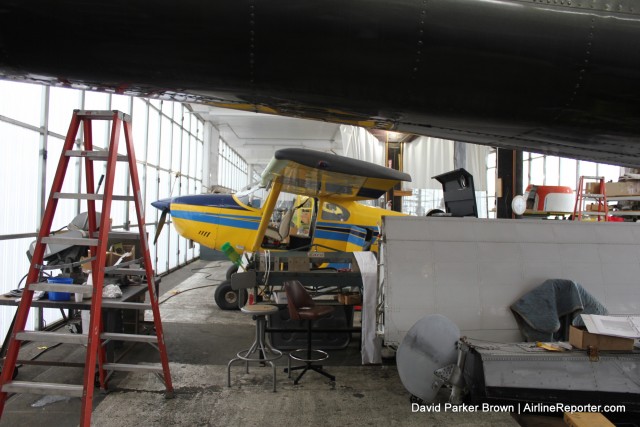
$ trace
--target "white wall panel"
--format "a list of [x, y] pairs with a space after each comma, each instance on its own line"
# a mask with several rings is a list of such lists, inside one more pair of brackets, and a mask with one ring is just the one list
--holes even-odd
[[55, 87], [51, 87], [49, 97], [49, 109], [48, 107], [49, 120], [48, 127], [51, 132], [55, 132], [63, 136], [67, 134], [71, 120], [71, 114], [74, 109], [80, 109], [82, 105], [82, 91]]
[[[568, 279], [579, 283], [613, 314], [640, 314], [640, 227], [632, 223], [584, 223], [568, 221], [494, 220], [425, 217], [421, 218], [384, 217], [385, 342], [398, 345], [410, 327], [425, 315], [439, 313], [453, 320], [467, 337], [503, 341], [520, 341], [521, 337], [509, 306], [522, 296], [548, 279]], [[633, 237], [621, 240], [624, 235]]]
[[168, 117], [164, 116], [161, 119], [160, 147], [160, 160], [159, 167], [169, 170], [171, 166], [171, 162], [172, 142], [173, 137], [172, 124], [171, 120]]
[[109, 110], [110, 100], [109, 94], [101, 92], [94, 92], [88, 91], [84, 93], [85, 99], [83, 109], [90, 110]]
[[111, 103], [110, 110], [117, 110], [125, 113], [131, 116], [131, 97], [129, 96], [115, 94], [111, 94]]
[[3, 179], [0, 184], [0, 234], [23, 233], [34, 232], [36, 223], [40, 220], [37, 210], [38, 194], [37, 190], [38, 182], [37, 170], [38, 166], [38, 148], [39, 136], [37, 132], [0, 122], [0, 172]]
[[179, 258], [179, 253], [182, 248], [182, 243], [177, 232], [176, 232], [174, 227], [171, 227], [169, 233], [169, 238], [171, 243], [171, 247], [168, 251], [168, 264], [167, 266], [170, 270], [175, 268], [181, 263], [179, 262], [184, 262], [182, 258], [187, 254], [181, 253], [182, 257]]
[[37, 85], [4, 81], [0, 81], [0, 115], [37, 127], [41, 125], [41, 108], [44, 92], [44, 87]]

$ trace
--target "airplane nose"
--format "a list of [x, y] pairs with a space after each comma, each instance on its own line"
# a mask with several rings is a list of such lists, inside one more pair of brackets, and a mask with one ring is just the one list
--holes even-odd
[[164, 212], [166, 211], [170, 211], [170, 206], [172, 202], [172, 198], [165, 198], [167, 199], [163, 199], [152, 202], [151, 203], [152, 206]]

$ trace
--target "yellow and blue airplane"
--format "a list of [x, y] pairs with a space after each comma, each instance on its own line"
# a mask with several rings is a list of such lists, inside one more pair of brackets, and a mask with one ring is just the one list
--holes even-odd
[[[236, 194], [209, 194], [180, 196], [156, 201], [151, 205], [162, 211], [155, 240], [170, 212], [175, 229], [180, 235], [208, 247], [219, 250], [228, 242], [238, 253], [266, 250], [303, 250], [307, 248], [316, 250], [349, 252], [376, 249], [382, 215], [404, 215], [390, 210], [364, 205], [358, 201], [377, 199], [400, 182], [412, 180], [408, 174], [370, 163], [333, 154], [298, 148], [289, 148], [276, 151], [272, 160], [263, 173], [259, 182]], [[223, 308], [237, 307], [237, 296], [227, 283], [216, 290], [216, 302]], [[227, 304], [223, 303], [221, 295], [226, 295]]]

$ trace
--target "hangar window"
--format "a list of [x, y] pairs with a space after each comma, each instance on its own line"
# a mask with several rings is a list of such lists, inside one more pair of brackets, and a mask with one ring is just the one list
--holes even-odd
[[[149, 236], [154, 236], [160, 211], [149, 207], [150, 203], [161, 198], [190, 193], [199, 193], [202, 187], [202, 161], [204, 142], [203, 134], [204, 122], [192, 115], [184, 104], [168, 101], [152, 100], [108, 93], [4, 81], [0, 81], [0, 169], [5, 179], [0, 180], [2, 210], [13, 214], [0, 217], [0, 252], [5, 256], [2, 282], [0, 288], [2, 294], [16, 288], [29, 266], [26, 250], [35, 238], [45, 208], [44, 203], [50, 190], [64, 141], [74, 109], [97, 110], [119, 110], [131, 115], [135, 150], [145, 214], [145, 226]], [[189, 247], [189, 242], [180, 236], [170, 227], [165, 227], [157, 244], [149, 247], [155, 273], [161, 274], [186, 263], [200, 255], [199, 246]], [[111, 210], [112, 228], [117, 231], [136, 230], [138, 226], [133, 202], [114, 202]], [[75, 216], [86, 210], [86, 204], [75, 201], [66, 201], [58, 204], [52, 228], [59, 229], [69, 224]], [[69, 164], [63, 190], [67, 192], [85, 192], [84, 162], [74, 161]], [[35, 329], [60, 319], [60, 310], [44, 309], [41, 316], [38, 312], [30, 316], [27, 329]], [[110, 122], [93, 122], [94, 147], [107, 147]], [[0, 307], [0, 343], [4, 338], [14, 313], [13, 309]], [[115, 173], [114, 194], [125, 194], [130, 185], [127, 174]], [[104, 173], [104, 169], [96, 168], [97, 178]], [[121, 138], [120, 151], [124, 154], [124, 145]]]
[[238, 191], [246, 186], [249, 182], [249, 168], [247, 162], [232, 148], [221, 138], [219, 141], [218, 180], [218, 184], [227, 189], [233, 191]]

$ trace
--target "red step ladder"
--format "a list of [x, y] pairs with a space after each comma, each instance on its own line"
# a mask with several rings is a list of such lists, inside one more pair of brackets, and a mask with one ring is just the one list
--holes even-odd
[[[17, 313], [0, 379], [0, 418], [9, 393], [55, 394], [82, 397], [80, 426], [90, 426], [96, 369], [97, 365], [101, 388], [106, 389], [106, 371], [134, 371], [155, 372], [164, 380], [167, 397], [173, 397], [173, 389], [164, 338], [146, 232], [144, 228], [144, 215], [132, 136], [131, 117], [119, 111], [86, 111], [74, 110], [45, 211], [20, 304]], [[128, 303], [133, 309], [152, 309], [156, 335], [137, 335], [103, 332], [102, 309], [102, 294], [110, 220], [111, 204], [113, 200], [135, 201], [143, 268], [139, 273], [146, 276], [149, 304]], [[87, 335], [32, 331], [26, 331], [25, 326], [35, 291], [64, 292], [83, 292], [87, 290], [87, 285], [64, 285], [41, 282], [44, 256], [47, 244], [59, 244], [87, 246], [95, 256], [91, 261], [93, 286], [90, 314], [90, 326]], [[22, 341], [39, 341], [83, 344], [87, 347], [82, 385], [61, 384], [19, 381], [12, 380]], [[73, 199], [86, 200], [87, 204], [89, 229], [88, 236], [83, 238], [67, 238], [49, 234], [59, 199]], [[104, 343], [113, 339], [124, 341], [136, 341], [150, 343], [159, 350], [161, 366], [106, 363]], [[61, 193], [70, 157], [84, 158], [87, 194]], [[113, 196], [116, 161], [127, 161], [134, 196]], [[92, 122], [96, 120], [110, 120], [112, 124], [108, 151], [93, 150]], [[103, 194], [94, 193], [94, 161], [106, 161], [106, 172]], [[84, 150], [73, 150], [81, 124], [83, 126]], [[127, 155], [118, 155], [118, 145], [122, 128], [125, 137]], [[102, 200], [101, 216], [96, 215], [95, 200]]]
[[[608, 221], [608, 204], [606, 194], [605, 177], [584, 176], [580, 176], [578, 186], [576, 192], [576, 200], [574, 205], [573, 220], [584, 221], [583, 217], [597, 216], [597, 221]], [[589, 210], [588, 212], [584, 204], [586, 200], [595, 200], [597, 204], [597, 211]], [[591, 183], [586, 183], [587, 180], [596, 181]]]

